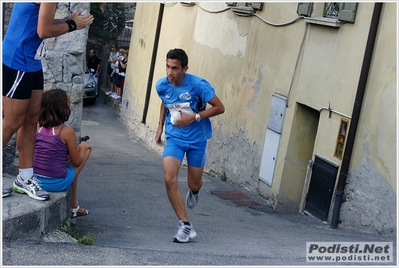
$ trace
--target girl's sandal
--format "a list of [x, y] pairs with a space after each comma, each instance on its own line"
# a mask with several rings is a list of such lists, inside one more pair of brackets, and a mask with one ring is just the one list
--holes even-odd
[[89, 211], [83, 208], [82, 209], [81, 211], [79, 204], [77, 208], [72, 208], [71, 211], [71, 218], [74, 218], [80, 216], [84, 216], [89, 214]]

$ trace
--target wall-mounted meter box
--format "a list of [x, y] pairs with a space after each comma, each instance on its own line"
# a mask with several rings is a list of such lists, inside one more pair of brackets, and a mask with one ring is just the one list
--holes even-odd
[[273, 92], [272, 99], [271, 107], [270, 111], [268, 124], [267, 128], [268, 128], [280, 134], [282, 131], [282, 127], [283, 125], [285, 112], [286, 108], [286, 104], [287, 98], [281, 95], [274, 93]]

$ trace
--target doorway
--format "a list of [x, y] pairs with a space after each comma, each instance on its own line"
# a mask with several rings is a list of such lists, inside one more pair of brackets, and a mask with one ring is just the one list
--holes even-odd
[[305, 211], [309, 213], [315, 217], [323, 221], [327, 221], [331, 204], [332, 198], [333, 193], [338, 170], [338, 166], [316, 155], [314, 161], [310, 183], [306, 200]]
[[319, 122], [320, 115], [319, 111], [305, 105], [296, 102], [296, 105], [288, 140], [287, 149], [284, 160], [284, 166], [282, 171], [282, 175], [279, 193], [279, 198], [284, 205], [284, 210], [288, 212], [297, 212], [302, 198], [302, 193], [305, 182], [306, 173], [309, 160], [313, 158], [314, 148]]

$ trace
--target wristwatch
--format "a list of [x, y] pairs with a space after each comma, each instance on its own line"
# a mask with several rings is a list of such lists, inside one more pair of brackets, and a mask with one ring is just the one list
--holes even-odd
[[195, 119], [197, 122], [201, 121], [201, 118], [199, 114], [198, 113], [195, 115]]

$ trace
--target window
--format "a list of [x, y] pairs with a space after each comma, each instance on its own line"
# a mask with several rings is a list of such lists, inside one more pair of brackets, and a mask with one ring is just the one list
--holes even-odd
[[334, 156], [340, 159], [342, 159], [344, 147], [346, 139], [347, 134], [348, 122], [347, 120], [343, 119], [341, 119], [341, 122], [337, 138], [336, 148], [335, 151]]
[[340, 20], [341, 21], [352, 22], [352, 24], [355, 20], [356, 11], [357, 7], [357, 3], [352, 3], [332, 2], [329, 2], [325, 3], [324, 13], [324, 17], [331, 18], [336, 18]]

